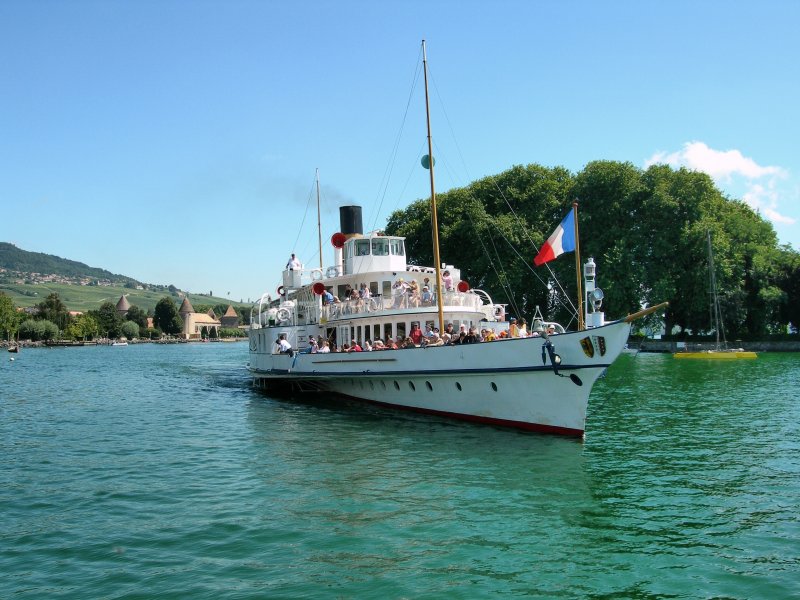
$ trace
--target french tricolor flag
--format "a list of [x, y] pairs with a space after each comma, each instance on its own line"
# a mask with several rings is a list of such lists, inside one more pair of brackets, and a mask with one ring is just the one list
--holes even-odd
[[554, 259], [565, 252], [570, 252], [575, 250], [575, 230], [574, 211], [571, 210], [565, 217], [560, 224], [543, 245], [534, 260], [535, 266], [539, 266]]

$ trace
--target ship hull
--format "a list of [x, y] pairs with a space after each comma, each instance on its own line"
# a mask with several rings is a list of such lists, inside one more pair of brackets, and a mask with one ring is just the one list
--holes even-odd
[[251, 330], [250, 371], [258, 388], [275, 392], [336, 394], [389, 407], [465, 420], [524, 429], [578, 436], [584, 432], [589, 395], [595, 382], [623, 350], [631, 325], [621, 321], [590, 330], [551, 336], [552, 354], [560, 357], [555, 366], [545, 338], [521, 338], [475, 344], [355, 353], [305, 354], [288, 355], [259, 352], [259, 348], [270, 348], [269, 330]]

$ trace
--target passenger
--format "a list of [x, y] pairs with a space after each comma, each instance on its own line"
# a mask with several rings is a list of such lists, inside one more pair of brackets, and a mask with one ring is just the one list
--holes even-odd
[[396, 343], [391, 337], [387, 337], [387, 341], [385, 345], [386, 349], [393, 350], [399, 349], [398, 348]]
[[370, 298], [371, 298], [371, 293], [369, 289], [366, 284], [367, 283], [362, 283], [360, 286], [359, 291], [359, 295], [362, 299], [366, 300]]
[[486, 334], [484, 337], [484, 341], [488, 342], [497, 340], [496, 339], [496, 335], [494, 331], [495, 330], [488, 329], [487, 331], [486, 329]]
[[434, 331], [430, 337], [427, 337], [424, 341], [424, 347], [436, 346], [440, 346], [444, 345], [443, 339], [439, 336], [437, 332]]
[[290, 357], [295, 355], [291, 345], [286, 338], [286, 334], [282, 333], [276, 341], [276, 347], [277, 353], [284, 354], [288, 354]]
[[373, 351], [376, 351], [385, 350], [385, 346], [381, 339], [376, 339], [373, 344]]
[[445, 330], [442, 334], [442, 338], [446, 345], [450, 344], [452, 342], [453, 334], [453, 323], [446, 323]]
[[512, 317], [509, 321], [510, 322], [509, 331], [509, 337], [516, 338], [520, 337], [516, 318]]
[[407, 337], [404, 341], [402, 345], [402, 348], [406, 349], [415, 348], [418, 346], [414, 343], [414, 341], [411, 337]]
[[292, 253], [290, 258], [287, 262], [286, 266], [286, 270], [298, 270], [302, 269], [302, 265], [296, 257], [294, 253]]
[[413, 324], [410, 334], [410, 337], [415, 345], [420, 345], [422, 341], [423, 335], [420, 329], [418, 324]]
[[462, 345], [467, 343], [466, 340], [467, 333], [465, 331], [461, 330], [456, 338], [453, 339], [452, 344], [458, 345]]
[[415, 280], [411, 280], [408, 285], [407, 293], [408, 297], [408, 306], [413, 308], [419, 307], [421, 301], [418, 284]]
[[319, 352], [320, 353], [330, 353], [330, 349], [329, 344], [327, 340], [323, 340], [320, 345]]
[[316, 339], [312, 335], [309, 340], [310, 345], [309, 348], [309, 353], [318, 353], [319, 350]]
[[369, 352], [373, 350], [373, 348], [371, 344], [370, 345], [370, 340], [366, 339], [363, 346], [363, 350]]
[[432, 336], [434, 332], [434, 329], [432, 324], [431, 323], [427, 323], [426, 325], [426, 329], [424, 335], [424, 337], [428, 338]]
[[324, 292], [323, 293], [322, 298], [323, 304], [332, 304], [334, 301], [334, 297], [332, 293], [330, 292], [330, 288], [326, 288]]
[[406, 286], [403, 279], [399, 277], [392, 286], [392, 293], [393, 303], [392, 308], [396, 309], [405, 308], [406, 298]]
[[527, 328], [527, 323], [526, 319], [522, 318], [520, 321], [519, 328], [519, 337], [528, 337], [529, 335]]
[[359, 345], [358, 341], [354, 341], [352, 345], [350, 347], [348, 351], [349, 352], [362, 352], [363, 348]]
[[423, 286], [421, 297], [421, 304], [424, 306], [428, 306], [433, 304], [433, 295], [430, 290], [429, 286]]
[[453, 282], [452, 277], [449, 270], [445, 270], [442, 274], [442, 283], [444, 291], [452, 291], [453, 287]]
[[553, 326], [552, 324], [548, 326], [547, 331], [547, 335], [554, 335], [556, 334], [556, 330], [554, 324]]
[[462, 343], [469, 344], [480, 343], [481, 339], [474, 327], [470, 327], [469, 331], [464, 338]]

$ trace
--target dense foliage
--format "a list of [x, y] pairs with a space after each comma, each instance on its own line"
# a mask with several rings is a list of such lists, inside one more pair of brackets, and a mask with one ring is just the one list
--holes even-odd
[[181, 332], [183, 328], [183, 322], [179, 314], [176, 306], [171, 297], [167, 296], [158, 301], [154, 311], [154, 325], [167, 334], [177, 334]]
[[[659, 165], [642, 170], [629, 163], [597, 160], [575, 175], [564, 169], [536, 165], [520, 166], [437, 196], [442, 261], [459, 267], [472, 287], [486, 290], [498, 302], [509, 302], [513, 314], [529, 317], [538, 305], [547, 316], [574, 325], [573, 314], [565, 299], [576, 297], [575, 259], [571, 253], [536, 269], [531, 262], [538, 249], [570, 209], [573, 201], [578, 200], [582, 263], [592, 255], [598, 265], [598, 283], [607, 294], [603, 309], [614, 318], [663, 301], [671, 302], [666, 314], [666, 330], [708, 332], [710, 324], [706, 232], [711, 231], [716, 265], [717, 284], [728, 336], [757, 336], [782, 330], [789, 322], [800, 324], [800, 257], [789, 247], [779, 247], [772, 225], [742, 202], [725, 197], [706, 174]], [[388, 234], [405, 236], [410, 263], [432, 265], [429, 201], [420, 200], [391, 215], [386, 230]]]

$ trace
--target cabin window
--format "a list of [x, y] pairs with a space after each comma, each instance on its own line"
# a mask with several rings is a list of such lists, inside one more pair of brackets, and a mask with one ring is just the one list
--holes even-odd
[[381, 337], [380, 326], [381, 325], [375, 324], [373, 328], [374, 332], [373, 339], [377, 340]]
[[372, 254], [376, 256], [385, 256], [389, 255], [389, 246], [387, 238], [372, 238]]
[[404, 254], [404, 248], [402, 239], [390, 239], [391, 255], [401, 256], [405, 255]]
[[355, 241], [355, 246], [356, 256], [368, 256], [370, 253], [370, 241], [368, 240], [360, 239]]
[[384, 341], [389, 341], [387, 340], [393, 337], [392, 327], [392, 324], [388, 323], [384, 323]]
[[392, 296], [392, 281], [382, 281], [382, 294], [383, 298], [390, 301]]
[[397, 330], [396, 328], [398, 338], [405, 339], [406, 335], [406, 323], [402, 322], [404, 323], [397, 323]]
[[378, 282], [370, 282], [369, 285], [370, 295], [374, 296], [379, 294], [379, 291]]

